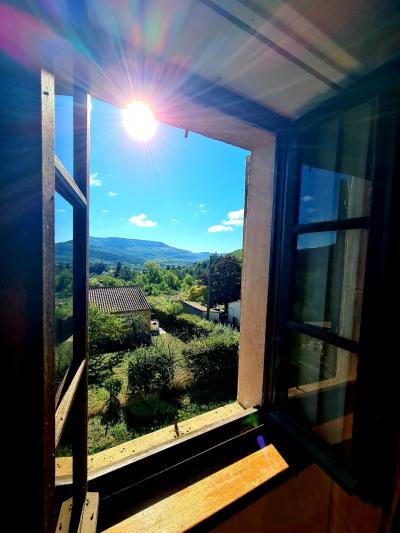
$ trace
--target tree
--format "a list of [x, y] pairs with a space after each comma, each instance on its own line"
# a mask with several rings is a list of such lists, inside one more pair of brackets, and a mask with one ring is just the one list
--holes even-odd
[[168, 351], [163, 351], [156, 346], [150, 346], [148, 347], [142, 347], [135, 350], [132, 355], [128, 365], [128, 380], [130, 392], [135, 396], [140, 395], [146, 397], [149, 392], [160, 393], [171, 388], [174, 375], [174, 365], [173, 354]]
[[119, 277], [120, 279], [121, 270], [122, 266], [121, 262], [118, 262], [115, 269], [114, 273], [114, 277], [118, 279]]
[[89, 362], [88, 369], [89, 381], [93, 384], [100, 385], [111, 375], [113, 368], [121, 361], [121, 355], [118, 353], [109, 353], [105, 354], [101, 353], [102, 347], [106, 342], [114, 341], [120, 341], [126, 334], [126, 325], [122, 319], [108, 312], [101, 310], [92, 303], [89, 307], [88, 322], [88, 331], [89, 341], [88, 346]]
[[108, 391], [109, 397], [106, 403], [105, 410], [101, 417], [102, 424], [106, 425], [105, 433], [107, 434], [108, 429], [109, 425], [112, 425], [118, 423], [120, 416], [120, 402], [118, 396], [122, 388], [122, 381], [116, 377], [113, 376], [106, 379], [104, 383], [104, 388]]
[[208, 290], [207, 286], [203, 285], [199, 286], [192, 286], [189, 291], [187, 296], [187, 300], [197, 302], [203, 305], [205, 305], [207, 300], [207, 294]]
[[210, 296], [210, 305], [224, 304], [226, 313], [228, 309], [228, 303], [240, 299], [241, 277], [241, 265], [240, 261], [237, 257], [230, 255], [224, 255], [211, 259], [211, 268], [209, 284]]

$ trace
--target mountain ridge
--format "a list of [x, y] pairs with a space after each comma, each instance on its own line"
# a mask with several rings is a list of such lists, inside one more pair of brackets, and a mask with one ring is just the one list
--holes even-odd
[[[90, 262], [101, 261], [108, 263], [115, 263], [119, 262], [132, 265], [139, 265], [149, 260], [153, 260], [161, 264], [170, 265], [189, 264], [206, 259], [210, 256], [210, 252], [193, 252], [170, 246], [160, 241], [153, 241], [141, 239], [131, 239], [120, 237], [95, 237], [89, 236], [89, 250]], [[72, 256], [73, 242], [71, 240], [63, 242], [59, 242], [55, 244], [56, 263], [72, 263]]]

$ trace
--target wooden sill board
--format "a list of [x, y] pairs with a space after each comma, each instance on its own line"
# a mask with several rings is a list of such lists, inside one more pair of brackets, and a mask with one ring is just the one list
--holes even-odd
[[135, 531], [142, 531], [148, 533], [178, 533], [186, 531], [195, 526], [261, 485], [289, 467], [273, 445], [268, 445], [225, 468], [199, 481], [146, 509], [107, 529], [105, 533], [131, 533]]
[[[119, 445], [88, 456], [88, 476], [91, 480], [94, 475], [106, 469], [115, 467], [125, 461], [151, 452], [152, 450], [169, 443], [173, 444], [197, 432], [205, 429], [209, 429], [223, 422], [254, 412], [254, 408], [245, 410], [238, 402], [234, 402], [205, 413], [196, 416], [179, 423], [180, 437], [176, 437], [174, 425], [169, 426]], [[70, 483], [72, 479], [72, 457], [56, 457], [56, 484]]]

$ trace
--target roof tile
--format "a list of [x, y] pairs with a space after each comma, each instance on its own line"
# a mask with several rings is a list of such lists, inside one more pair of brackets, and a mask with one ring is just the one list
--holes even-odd
[[127, 286], [123, 287], [109, 287], [89, 288], [89, 303], [95, 303], [100, 309], [112, 312], [126, 312], [151, 309], [142, 290], [139, 286]]

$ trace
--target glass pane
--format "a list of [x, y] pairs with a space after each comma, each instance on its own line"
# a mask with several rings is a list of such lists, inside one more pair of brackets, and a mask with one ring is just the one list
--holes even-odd
[[72, 96], [56, 95], [55, 100], [55, 152], [61, 162], [72, 178], [73, 176], [73, 100]]
[[292, 310], [292, 317], [295, 321], [321, 327], [347, 338], [358, 341], [359, 337], [363, 291], [368, 230], [349, 230], [303, 234], [298, 236], [296, 258], [296, 273], [294, 283], [294, 302]]
[[349, 455], [351, 446], [354, 404], [355, 400], [355, 386], [357, 375], [357, 355], [306, 335], [293, 332], [290, 339], [289, 360], [288, 411], [294, 416], [299, 418], [308, 425], [321, 437], [329, 443], [339, 448], [342, 453]]
[[[73, 207], [56, 192], [55, 197], [55, 325], [54, 329], [55, 347], [55, 363], [54, 388], [57, 400], [60, 394], [63, 379], [68, 369], [72, 359], [73, 347], [73, 311], [72, 302], [73, 296], [72, 292], [73, 288], [72, 257], [73, 248], [72, 244], [73, 224]], [[57, 456], [71, 455], [67, 427], [57, 451]]]
[[371, 123], [371, 116], [372, 104], [368, 102], [350, 110], [343, 115], [342, 134], [339, 135], [340, 124], [338, 119], [325, 123], [312, 133], [303, 154], [303, 164], [301, 170], [301, 181], [299, 215], [299, 223], [302, 224], [366, 216], [370, 215], [370, 207], [372, 186], [368, 172], [367, 162]]

